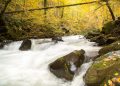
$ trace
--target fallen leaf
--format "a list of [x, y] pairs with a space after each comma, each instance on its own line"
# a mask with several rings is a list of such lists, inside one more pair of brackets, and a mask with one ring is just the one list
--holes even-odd
[[117, 76], [120, 74], [116, 72], [114, 75]]

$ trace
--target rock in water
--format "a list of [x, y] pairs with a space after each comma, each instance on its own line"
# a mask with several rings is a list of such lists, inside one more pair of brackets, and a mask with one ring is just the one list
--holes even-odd
[[4, 48], [4, 46], [9, 44], [13, 41], [11, 40], [5, 40], [1, 42], [0, 43], [0, 49]]
[[0, 48], [1, 50], [4, 46], [4, 44], [2, 43], [0, 43]]
[[75, 51], [69, 54], [58, 59], [49, 65], [50, 71], [59, 78], [63, 78], [67, 80], [71, 80], [70, 81], [73, 79], [74, 75], [77, 71], [79, 67], [83, 64], [85, 57], [84, 55], [85, 51], [83, 50], [76, 51], [78, 50]]
[[32, 42], [30, 41], [32, 40], [26, 39], [28, 40], [24, 40], [21, 45], [19, 49], [20, 50], [24, 51], [27, 50], [31, 49]]
[[63, 43], [63, 41], [62, 37], [53, 37], [52, 40], [53, 41], [56, 43], [58, 43], [58, 41], [62, 41]]
[[109, 52], [114, 51], [120, 50], [120, 41], [116, 41], [118, 42], [115, 42], [100, 49], [99, 54], [99, 55], [103, 55]]
[[[114, 51], [116, 52], [111, 52], [104, 55], [95, 60], [95, 61], [92, 65], [87, 72], [85, 76], [85, 82], [87, 86], [107, 86], [104, 84], [108, 83], [110, 84], [112, 78], [120, 76], [120, 51]], [[116, 85], [106, 85], [109, 86], [118, 86]]]

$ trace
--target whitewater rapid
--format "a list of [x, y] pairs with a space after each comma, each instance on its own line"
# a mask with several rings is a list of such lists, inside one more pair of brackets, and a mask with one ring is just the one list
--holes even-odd
[[97, 44], [93, 42], [90, 42], [82, 36], [77, 35], [75, 36], [69, 36], [63, 37], [64, 42], [59, 42], [56, 44], [49, 39], [31, 39], [32, 41], [32, 46], [31, 50], [27, 51], [19, 51], [19, 48], [22, 42], [22, 41], [15, 42], [11, 43], [8, 45], [4, 46], [4, 48], [0, 50], [0, 86], [85, 86], [85, 84], [83, 80], [83, 77], [88, 69], [92, 63], [92, 61], [83, 64], [79, 70], [80, 70], [77, 75], [76, 74], [72, 82], [65, 81], [64, 79], [60, 79], [53, 75], [49, 70], [48, 65], [54, 61], [58, 58], [67, 54], [75, 50], [77, 50], [84, 49], [86, 52], [86, 56], [89, 58], [94, 56], [97, 55], [98, 50], [99, 52], [100, 47], [94, 46]]

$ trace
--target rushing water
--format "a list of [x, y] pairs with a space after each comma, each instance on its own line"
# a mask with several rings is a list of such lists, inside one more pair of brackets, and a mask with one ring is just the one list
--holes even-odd
[[19, 51], [19, 48], [22, 42], [21, 41], [17, 42], [14, 42], [10, 44], [5, 46], [4, 49], [0, 50], [0, 86], [85, 86], [85, 84], [83, 80], [83, 77], [90, 65], [91, 65], [92, 61], [87, 63], [85, 63], [81, 66], [80, 70], [77, 75], [76, 74], [72, 82], [69, 82], [62, 79], [59, 79], [50, 72], [47, 66], [58, 58], [71, 52], [75, 50], [77, 50], [84, 49], [86, 52], [87, 59], [88, 58], [95, 56], [100, 48], [101, 47], [93, 46], [97, 44], [90, 42], [82, 36], [70, 36], [66, 37], [63, 37], [64, 42], [60, 42], [56, 44], [49, 39], [36, 39], [32, 40], [32, 49], [28, 51]]

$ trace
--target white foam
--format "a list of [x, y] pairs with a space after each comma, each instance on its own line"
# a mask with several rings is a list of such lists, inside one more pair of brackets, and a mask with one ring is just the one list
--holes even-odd
[[90, 65], [90, 63], [86, 63], [82, 65], [81, 69], [78, 76], [75, 76], [74, 80], [71, 82], [64, 82], [64, 80], [60, 79], [59, 79], [50, 72], [47, 66], [58, 58], [71, 52], [75, 50], [79, 50], [82, 49], [86, 50], [88, 56], [89, 54], [90, 56], [91, 52], [97, 51], [101, 48], [93, 46], [96, 43], [92, 43], [87, 40], [83, 37], [84, 38], [78, 38], [83, 36], [69, 36], [67, 37], [63, 37], [63, 40], [66, 42], [60, 42], [56, 44], [55, 44], [48, 39], [50, 41], [46, 42], [45, 43], [43, 39], [41, 44], [41, 39], [39, 40], [32, 40], [32, 49], [28, 51], [20, 51], [18, 50], [21, 43], [21, 41], [12, 43], [4, 47], [4, 49], [0, 50], [0, 86], [84, 86], [85, 84], [83, 80], [83, 76], [89, 67]]

